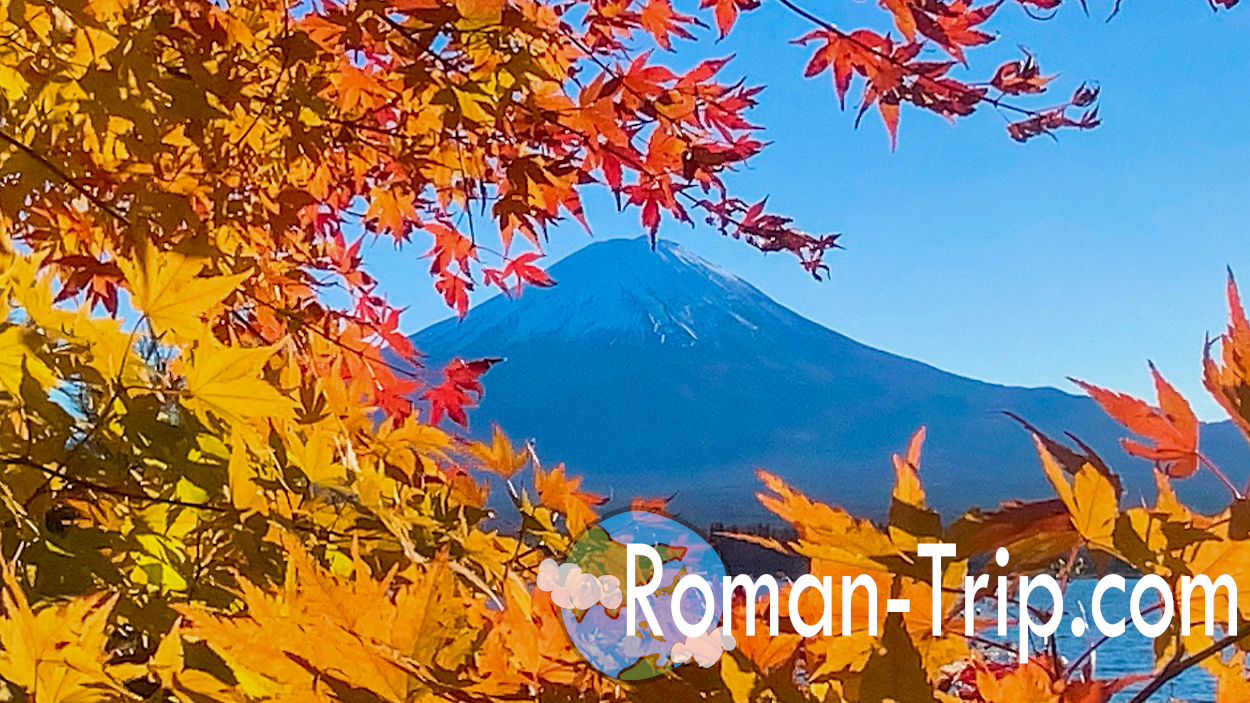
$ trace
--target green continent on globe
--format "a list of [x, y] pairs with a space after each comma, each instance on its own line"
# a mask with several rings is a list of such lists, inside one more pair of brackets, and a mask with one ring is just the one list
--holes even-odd
[[671, 663], [664, 666], [658, 666], [658, 655], [650, 654], [639, 659], [627, 667], [621, 670], [617, 678], [624, 681], [643, 681], [648, 680], [673, 669]]
[[[598, 577], [609, 575], [616, 576], [623, 590], [626, 585], [627, 563], [627, 545], [617, 541], [600, 525], [593, 525], [575, 543], [569, 553], [567, 561], [577, 564], [582, 571]], [[685, 557], [688, 548], [661, 544], [654, 545], [663, 563], [679, 561]], [[647, 583], [652, 578], [652, 567], [649, 560], [644, 559], [638, 564], [635, 586]], [[576, 620], [581, 623], [587, 610], [573, 609]], [[612, 610], [604, 609], [612, 619], [619, 615], [620, 607]]]

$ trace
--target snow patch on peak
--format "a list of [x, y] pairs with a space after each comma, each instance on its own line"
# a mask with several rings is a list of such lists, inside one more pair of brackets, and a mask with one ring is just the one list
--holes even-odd
[[478, 305], [462, 323], [450, 319], [420, 334], [429, 344], [431, 336], [442, 339], [438, 346], [467, 347], [484, 340], [499, 350], [538, 337], [611, 345], [659, 345], [679, 347], [718, 343], [721, 339], [757, 334], [801, 319], [743, 280], [668, 240], [659, 240], [654, 246], [645, 238], [604, 240], [587, 246], [553, 265], [549, 270], [557, 284], [549, 289], [526, 289], [520, 299], [495, 298]]
[[745, 283], [742, 279], [717, 265], [699, 257], [688, 250], [675, 243], [668, 240], [660, 240], [662, 255], [673, 258], [680, 264], [712, 273], [719, 277], [738, 283]]

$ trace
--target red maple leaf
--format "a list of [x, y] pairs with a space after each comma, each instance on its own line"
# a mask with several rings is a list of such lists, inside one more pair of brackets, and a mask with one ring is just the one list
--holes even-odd
[[487, 358], [467, 362], [457, 358], [446, 366], [443, 372], [444, 380], [423, 393], [422, 398], [430, 403], [430, 424], [438, 424], [445, 416], [461, 426], [468, 426], [468, 421], [466, 409], [479, 402], [485, 389], [479, 378], [495, 364], [502, 360], [498, 358]]

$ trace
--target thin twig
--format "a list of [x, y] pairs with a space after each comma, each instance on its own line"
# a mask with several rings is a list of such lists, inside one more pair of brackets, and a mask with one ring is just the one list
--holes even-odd
[[0, 141], [4, 141], [38, 162], [94, 205], [128, 226], [130, 223], [126, 216], [78, 183], [58, 166], [29, 146], [3, 131], [0, 131]]
[[26, 457], [0, 457], [0, 463], [16, 464], [39, 470], [50, 476], [82, 487], [92, 491], [127, 499], [174, 506], [208, 510], [215, 512], [228, 512], [228, 508], [208, 503], [198, 503], [132, 492], [114, 488], [86, 479], [75, 477], [45, 466]]
[[1175, 658], [1164, 667], [1157, 676], [1132, 698], [1127, 703], [1145, 703], [1149, 698], [1169, 681], [1217, 653], [1250, 637], [1250, 632], [1238, 635], [1230, 635], [1216, 641], [1204, 649], [1186, 658]]

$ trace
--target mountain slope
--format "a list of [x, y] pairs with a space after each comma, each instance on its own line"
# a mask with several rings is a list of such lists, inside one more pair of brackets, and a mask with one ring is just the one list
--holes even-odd
[[[1153, 494], [1148, 465], [1126, 458], [1116, 443], [1122, 432], [1092, 401], [1053, 389], [1008, 387], [972, 380], [863, 345], [786, 309], [746, 282], [665, 241], [652, 251], [645, 239], [617, 239], [591, 245], [552, 266], [556, 288], [527, 290], [519, 300], [496, 298], [478, 305], [464, 321], [446, 320], [414, 335], [414, 341], [436, 364], [454, 357], [504, 356], [486, 378], [487, 394], [472, 419], [479, 434], [495, 419], [515, 438], [534, 438], [545, 461], [563, 461], [587, 477], [587, 487], [622, 498], [677, 494], [672, 507], [691, 520], [747, 521], [767, 517], [753, 496], [758, 487], [753, 468], [765, 467], [813, 495], [867, 515], [880, 516], [887, 505], [893, 477], [889, 454], [902, 451], [918, 426], [929, 427], [922, 468], [931, 502], [949, 514], [972, 506], [995, 507], [1002, 499], [1050, 496], [1028, 434], [1000, 412], [1009, 409], [1051, 433], [1074, 432], [1120, 468], [1132, 493]], [[1206, 426], [1204, 448], [1227, 469], [1246, 465], [1244, 444], [1230, 424]], [[1202, 475], [1184, 483], [1184, 492], [1200, 505], [1217, 509], [1227, 495], [1211, 478]]]

